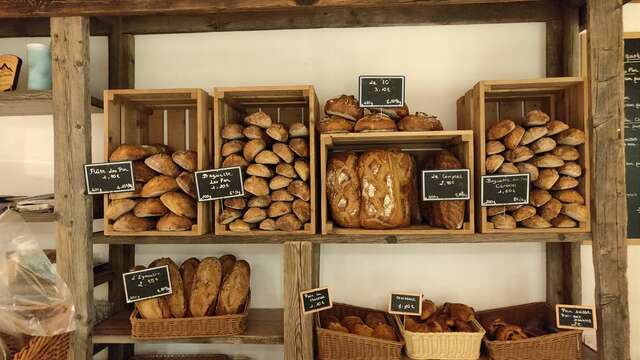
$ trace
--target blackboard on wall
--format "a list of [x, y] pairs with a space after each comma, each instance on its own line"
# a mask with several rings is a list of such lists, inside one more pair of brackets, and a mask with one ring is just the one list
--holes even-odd
[[625, 73], [624, 78], [625, 87], [624, 110], [625, 120], [624, 124], [626, 175], [628, 222], [627, 234], [628, 238], [640, 238], [640, 126], [640, 34], [635, 38], [626, 38], [624, 44], [625, 44], [624, 69]]

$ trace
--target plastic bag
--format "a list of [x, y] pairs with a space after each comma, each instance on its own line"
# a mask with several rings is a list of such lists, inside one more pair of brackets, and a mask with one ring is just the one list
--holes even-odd
[[32, 235], [21, 216], [14, 211], [9, 210], [0, 216], [0, 333], [12, 335], [45, 336], [57, 335], [75, 330], [75, 310], [72, 294]]

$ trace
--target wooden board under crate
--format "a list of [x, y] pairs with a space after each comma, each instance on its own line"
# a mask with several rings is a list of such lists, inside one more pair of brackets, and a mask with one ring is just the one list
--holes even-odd
[[482, 81], [478, 83], [457, 101], [458, 129], [469, 129], [474, 131], [476, 175], [476, 185], [479, 189], [481, 176], [486, 175], [486, 130], [499, 120], [510, 119], [517, 123], [531, 110], [541, 110], [548, 114], [552, 120], [562, 120], [572, 128], [583, 130], [585, 134], [585, 143], [577, 147], [580, 153], [579, 165], [584, 169], [577, 190], [583, 195], [588, 211], [588, 221], [579, 223], [577, 228], [559, 228], [535, 229], [520, 227], [508, 230], [493, 228], [493, 224], [488, 221], [486, 207], [480, 206], [480, 197], [476, 201], [476, 223], [482, 233], [529, 232], [547, 233], [552, 232], [590, 232], [590, 165], [588, 119], [585, 82], [580, 77], [563, 77], [526, 80]]
[[300, 230], [291, 232], [279, 231], [266, 231], [257, 229], [245, 232], [234, 232], [227, 229], [225, 225], [218, 224], [217, 220], [223, 209], [222, 201], [215, 201], [214, 212], [215, 235], [236, 235], [241, 236], [264, 235], [303, 234], [315, 234], [317, 221], [316, 170], [316, 157], [315, 126], [318, 116], [319, 106], [314, 87], [310, 85], [297, 85], [295, 86], [265, 86], [243, 87], [222, 87], [214, 88], [213, 104], [214, 114], [214, 119], [213, 123], [215, 144], [214, 157], [214, 164], [216, 168], [220, 168], [223, 161], [221, 153], [222, 146], [224, 142], [221, 135], [222, 128], [228, 123], [242, 123], [245, 116], [260, 111], [267, 113], [274, 122], [280, 122], [286, 125], [302, 121], [306, 124], [309, 130], [309, 160], [310, 173], [309, 177], [310, 199], [310, 221]]
[[[147, 90], [137, 89], [105, 90], [104, 95], [105, 152], [105, 159], [108, 159], [112, 151], [120, 144], [166, 144], [174, 150], [190, 150], [197, 151], [197, 170], [209, 169], [212, 150], [211, 136], [210, 97], [203, 89], [159, 89]], [[193, 236], [207, 234], [211, 228], [211, 204], [201, 201], [197, 205], [197, 218], [191, 230], [168, 232], [164, 231], [124, 232], [113, 230], [112, 221], [104, 219], [104, 235], [123, 236]], [[104, 196], [104, 206], [106, 210], [109, 202], [108, 196]]]
[[[413, 225], [401, 228], [381, 230], [357, 228], [344, 228], [334, 225], [330, 215], [326, 186], [327, 180], [327, 165], [330, 153], [334, 151], [353, 151], [360, 152], [368, 149], [391, 148], [397, 148], [411, 153], [416, 161], [417, 174], [420, 174], [421, 165], [428, 154], [437, 150], [446, 149], [454, 153], [465, 169], [469, 169], [469, 175], [472, 180], [474, 172], [473, 153], [473, 135], [471, 131], [457, 131], [391, 132], [343, 133], [333, 133], [321, 134], [319, 151], [320, 155], [321, 191], [321, 224], [322, 234], [349, 234], [372, 235], [382, 233], [392, 235], [441, 234], [474, 234], [474, 196], [473, 181], [470, 185], [470, 197], [465, 210], [465, 220], [461, 229], [453, 230], [425, 225]], [[418, 178], [418, 184], [422, 183]]]

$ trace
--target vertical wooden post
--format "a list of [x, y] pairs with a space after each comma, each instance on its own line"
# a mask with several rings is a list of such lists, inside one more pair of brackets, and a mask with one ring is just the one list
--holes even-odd
[[318, 286], [319, 274], [319, 245], [308, 242], [285, 242], [284, 247], [284, 343], [285, 360], [314, 360], [313, 339], [313, 316], [302, 314], [300, 299], [300, 292]]
[[51, 33], [54, 131], [54, 166], [55, 206], [58, 217], [57, 228], [57, 269], [70, 288], [74, 296], [77, 315], [77, 328], [71, 344], [70, 359], [91, 359], [93, 349], [91, 343], [91, 325], [93, 320], [92, 231], [92, 211], [91, 198], [85, 194], [85, 183], [83, 171], [83, 165], [91, 162], [91, 136], [89, 74], [89, 19], [85, 17], [51, 17]]
[[[547, 243], [546, 248], [546, 295], [547, 303], [554, 305], [559, 303], [568, 304], [580, 304], [582, 299], [581, 262], [580, 243]], [[569, 5], [563, 5], [563, 20], [552, 20], [547, 22], [547, 76], [577, 76], [578, 67], [573, 64], [579, 64], [579, 48], [574, 47], [578, 42], [578, 9]], [[573, 21], [575, 16], [575, 25]]]
[[[134, 36], [131, 34], [122, 34], [122, 22], [121, 18], [117, 18], [115, 23], [112, 24], [111, 31], [109, 38], [109, 89], [135, 88], [134, 60], [135, 50]], [[122, 278], [122, 273], [126, 272], [135, 265], [135, 245], [109, 245], [109, 246], [109, 259], [112, 270], [114, 273], [114, 281], [109, 282], [109, 301], [114, 304], [114, 311], [119, 312], [127, 309], [128, 306], [125, 301], [125, 296]], [[134, 344], [110, 344], [108, 350], [109, 355], [109, 360], [127, 360], [134, 355]]]
[[627, 249], [625, 240], [627, 228], [627, 217], [625, 177], [624, 127], [624, 102], [622, 0], [588, 0], [587, 5], [587, 18], [590, 91], [591, 138], [593, 143], [592, 174], [593, 189], [592, 204], [593, 259], [595, 271], [595, 295], [599, 327], [597, 332], [599, 357], [604, 360], [630, 360], [630, 327], [628, 305], [628, 285], [626, 276], [627, 264]]

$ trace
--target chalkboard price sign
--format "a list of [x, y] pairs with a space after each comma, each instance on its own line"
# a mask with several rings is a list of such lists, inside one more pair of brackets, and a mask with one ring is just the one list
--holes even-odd
[[561, 329], [597, 329], [597, 324], [595, 308], [588, 306], [568, 305], [556, 304], [556, 326]]
[[362, 107], [373, 107], [377, 108], [392, 107], [402, 107], [405, 103], [405, 76], [359, 76], [359, 105]]
[[238, 197], [243, 196], [244, 194], [242, 171], [240, 167], [231, 167], [229, 168], [222, 168], [195, 172], [196, 184], [198, 197], [198, 201], [211, 201], [219, 199]]
[[135, 190], [135, 183], [133, 171], [133, 165], [131, 161], [125, 161], [121, 162], [116, 162], [93, 164], [88, 164], [84, 165], [85, 169], [86, 188], [89, 195], [133, 191]]
[[529, 174], [516, 174], [512, 175], [498, 175], [482, 176], [481, 183], [481, 206], [516, 205], [529, 203], [529, 191], [530, 189]]
[[318, 288], [305, 291], [301, 292], [301, 301], [303, 308], [303, 313], [308, 314], [318, 312], [323, 310], [332, 308], [332, 302], [328, 286], [323, 288]]
[[624, 125], [626, 173], [628, 220], [627, 234], [629, 238], [640, 238], [640, 198], [639, 194], [640, 182], [640, 38], [626, 38], [624, 42], [624, 72], [625, 95], [624, 100], [624, 112], [625, 118]]
[[172, 289], [169, 274], [168, 266], [156, 267], [122, 274], [125, 287], [126, 302], [130, 303], [152, 298], [168, 295], [172, 293]]
[[427, 201], [456, 200], [466, 200], [470, 199], [470, 182], [468, 169], [462, 169], [458, 170], [426, 170], [422, 171], [422, 200]]
[[389, 303], [389, 313], [403, 315], [420, 315], [422, 311], [422, 295], [414, 293], [391, 293]]

